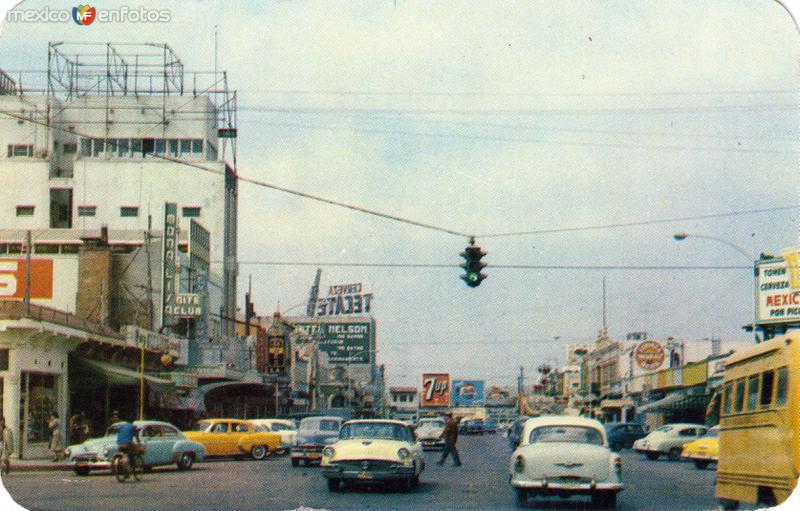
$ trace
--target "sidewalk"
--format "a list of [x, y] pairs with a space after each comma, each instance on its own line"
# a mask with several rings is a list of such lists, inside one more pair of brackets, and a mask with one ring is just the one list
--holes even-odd
[[62, 470], [72, 470], [71, 464], [65, 460], [61, 460], [57, 462], [53, 462], [50, 458], [42, 458], [22, 459], [10, 458], [10, 473], [26, 471], [39, 471]]

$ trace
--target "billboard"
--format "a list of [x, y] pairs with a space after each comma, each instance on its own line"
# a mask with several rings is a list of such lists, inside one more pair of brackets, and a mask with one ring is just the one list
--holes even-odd
[[329, 287], [328, 297], [316, 299], [315, 310], [315, 315], [320, 316], [350, 315], [353, 314], [368, 314], [371, 312], [373, 293], [363, 293], [361, 283], [353, 283], [355, 284], [333, 285]]
[[[19, 259], [0, 259], [0, 299], [21, 300], [25, 298], [26, 286], [26, 258]], [[30, 271], [31, 280], [30, 285], [30, 299], [53, 299], [53, 259], [32, 259]]]
[[452, 383], [452, 398], [451, 402], [453, 407], [471, 407], [484, 406], [485, 403], [484, 380], [454, 380]]
[[317, 340], [320, 350], [328, 355], [328, 361], [332, 364], [352, 363], [359, 364], [368, 364], [370, 360], [371, 323], [367, 322], [319, 323], [307, 323], [300, 322], [292, 324]]
[[451, 388], [450, 387], [450, 375], [447, 373], [425, 373], [422, 377], [422, 394], [420, 402], [420, 406], [425, 407], [448, 407], [450, 403]]
[[645, 371], [653, 371], [661, 368], [666, 359], [666, 351], [664, 347], [660, 342], [651, 340], [638, 343], [634, 349], [633, 353], [633, 357], [638, 367]]
[[[767, 262], [760, 262], [758, 274], [758, 323], [772, 323], [795, 322], [800, 320], [800, 289], [791, 287], [796, 279], [794, 268], [790, 268], [785, 259], [777, 259]], [[794, 261], [795, 257], [789, 254], [789, 259]]]

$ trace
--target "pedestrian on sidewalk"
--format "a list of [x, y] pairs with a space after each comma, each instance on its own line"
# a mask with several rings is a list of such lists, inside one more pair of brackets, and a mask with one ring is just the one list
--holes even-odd
[[440, 437], [445, 440], [445, 445], [441, 459], [436, 463], [442, 467], [448, 455], [452, 455], [453, 461], [453, 466], [457, 467], [462, 465], [461, 463], [458, 452], [456, 448], [456, 444], [458, 436], [458, 421], [453, 416], [452, 412], [448, 411], [446, 414], [446, 422], [445, 427]]
[[60, 461], [63, 455], [63, 448], [61, 436], [61, 427], [57, 412], [52, 412], [48, 426], [50, 433], [50, 439], [49, 448], [53, 454], [52, 462]]
[[2, 466], [0, 468], [3, 474], [7, 474], [10, 469], [10, 465], [9, 456], [13, 454], [14, 450], [14, 442], [12, 430], [6, 426], [5, 420], [3, 416], [0, 416], [0, 463]]

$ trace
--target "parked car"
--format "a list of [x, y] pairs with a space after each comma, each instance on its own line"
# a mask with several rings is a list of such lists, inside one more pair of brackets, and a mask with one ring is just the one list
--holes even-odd
[[480, 419], [465, 419], [460, 422], [459, 427], [459, 432], [465, 434], [476, 434], [483, 435], [484, 431], [483, 425], [483, 421]]
[[605, 430], [610, 448], [614, 451], [619, 451], [624, 448], [631, 448], [636, 440], [645, 437], [647, 433], [641, 424], [635, 423], [610, 422], [605, 424]]
[[335, 443], [338, 438], [339, 430], [343, 421], [340, 417], [330, 416], [317, 416], [302, 419], [297, 432], [295, 444], [291, 450], [291, 460], [292, 466], [298, 466], [301, 461], [306, 465], [313, 463], [319, 463], [322, 458], [322, 451], [325, 446]]
[[[134, 425], [139, 431], [139, 438], [145, 446], [144, 463], [146, 468], [171, 464], [175, 463], [180, 470], [189, 470], [195, 461], [202, 461], [205, 457], [204, 445], [190, 440], [174, 426], [166, 422], [152, 421], [134, 421]], [[69, 446], [64, 453], [76, 474], [82, 476], [88, 475], [92, 470], [110, 469], [110, 461], [117, 452], [116, 438], [121, 422], [109, 427], [103, 437], [88, 440], [83, 443]]]
[[523, 428], [525, 423], [530, 417], [525, 416], [521, 416], [512, 423], [509, 428], [508, 438], [510, 447], [513, 450], [517, 448], [519, 444], [522, 433]]
[[643, 438], [636, 441], [633, 445], [633, 450], [643, 454], [650, 460], [657, 460], [662, 454], [666, 454], [670, 460], [675, 461], [679, 460], [681, 455], [682, 449], [685, 444], [704, 436], [708, 428], [702, 424], [684, 423], [677, 423], [673, 424], [668, 424], [660, 427]]
[[496, 433], [498, 428], [496, 421], [492, 419], [484, 419], [483, 422], [483, 432], [486, 433]]
[[294, 420], [287, 419], [253, 419], [251, 422], [255, 425], [256, 431], [276, 432], [281, 438], [280, 451], [285, 453], [290, 451], [291, 447], [294, 445], [297, 433], [297, 426]]
[[436, 450], [440, 450], [444, 449], [445, 441], [441, 436], [444, 430], [445, 424], [445, 420], [440, 418], [426, 418], [419, 421], [416, 425], [415, 434], [424, 449]]
[[620, 479], [621, 469], [621, 459], [609, 449], [603, 426], [599, 421], [583, 417], [569, 416], [543, 416], [527, 420], [524, 425], [519, 446], [512, 454], [509, 467], [510, 473], [510, 483], [515, 490], [518, 505], [526, 505], [529, 497], [538, 495], [567, 497], [575, 495], [590, 495], [594, 505], [615, 507], [617, 493], [624, 489]]
[[236, 419], [206, 419], [199, 422], [192, 431], [183, 432], [187, 438], [198, 442], [204, 445], [207, 456], [233, 456], [240, 457], [248, 455], [257, 460], [263, 459], [280, 448], [281, 438], [277, 433], [256, 430], [255, 426], [251, 421]]
[[346, 422], [341, 428], [337, 442], [324, 448], [322, 461], [323, 475], [326, 479], [330, 491], [338, 491], [343, 483], [354, 482], [377, 482], [396, 481], [402, 483], [404, 489], [409, 489], [419, 484], [419, 477], [425, 466], [425, 459], [421, 445], [416, 440], [413, 430], [408, 424], [398, 421], [376, 420], [355, 420]]
[[692, 461], [698, 469], [704, 469], [711, 463], [717, 463], [719, 456], [719, 440], [720, 426], [714, 426], [708, 430], [702, 438], [685, 444], [682, 451], [681, 458]]

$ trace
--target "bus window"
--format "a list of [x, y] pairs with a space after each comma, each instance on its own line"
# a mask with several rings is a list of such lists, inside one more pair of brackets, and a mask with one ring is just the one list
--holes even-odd
[[753, 375], [748, 378], [748, 410], [755, 410], [757, 407], [758, 391], [758, 387], [759, 375]]
[[774, 385], [774, 371], [767, 371], [762, 374], [760, 397], [759, 403], [761, 408], [766, 408], [771, 404], [772, 400], [772, 396]]
[[723, 415], [729, 415], [731, 411], [731, 401], [733, 392], [733, 383], [729, 382], [729, 383], [725, 384], [724, 393]]
[[742, 377], [736, 381], [736, 391], [735, 412], [737, 413], [743, 411], [744, 395], [745, 385], [745, 381]]
[[781, 367], [783, 368], [778, 369], [778, 376], [776, 398], [776, 406], [781, 407], [785, 405], [787, 400], [788, 380], [788, 372], [786, 367]]

